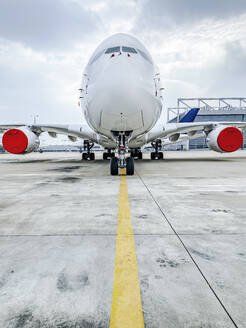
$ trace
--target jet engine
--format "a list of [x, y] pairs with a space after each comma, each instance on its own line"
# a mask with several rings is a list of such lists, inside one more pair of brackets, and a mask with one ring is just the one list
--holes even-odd
[[239, 149], [241, 146], [243, 142], [243, 136], [242, 132], [238, 128], [229, 126], [230, 127], [224, 126], [223, 125], [215, 128], [215, 129], [208, 133], [206, 140], [208, 147], [214, 151], [223, 153], [224, 152], [233, 152]]
[[18, 128], [15, 128], [7, 130], [3, 135], [2, 139], [2, 143], [5, 150], [10, 153], [15, 154], [22, 154], [29, 153], [35, 150], [39, 147], [40, 141], [39, 142], [39, 137], [34, 133], [27, 127], [22, 127]]

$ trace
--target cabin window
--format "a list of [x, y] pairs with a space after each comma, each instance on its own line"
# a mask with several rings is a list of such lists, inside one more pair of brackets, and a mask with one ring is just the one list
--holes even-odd
[[122, 49], [123, 52], [132, 53], [137, 53], [137, 52], [134, 48], [123, 46]]
[[105, 54], [109, 54], [117, 52], [120, 52], [120, 46], [115, 47], [109, 48], [108, 48], [105, 53]]

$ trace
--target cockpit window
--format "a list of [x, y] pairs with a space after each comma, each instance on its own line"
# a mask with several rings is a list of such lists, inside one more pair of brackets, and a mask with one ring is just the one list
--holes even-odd
[[137, 52], [134, 48], [123, 46], [122, 49], [123, 52], [133, 53], [137, 53]]
[[137, 49], [140, 55], [146, 60], [151, 63], [153, 62], [151, 60], [142, 50], [138, 49]]
[[109, 48], [108, 48], [105, 53], [105, 54], [109, 54], [117, 52], [120, 52], [120, 46], [115, 47]]
[[98, 59], [99, 59], [100, 56], [104, 53], [105, 49], [101, 51], [96, 54], [91, 60], [89, 64], [91, 65], [93, 63]]

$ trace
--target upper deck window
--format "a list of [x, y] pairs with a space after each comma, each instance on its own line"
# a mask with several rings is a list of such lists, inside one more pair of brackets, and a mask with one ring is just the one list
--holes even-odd
[[109, 54], [117, 52], [120, 52], [120, 46], [115, 47], [109, 48], [108, 48], [105, 53], [105, 54]]
[[105, 49], [101, 51], [96, 54], [95, 55], [91, 60], [89, 64], [90, 64], [90, 65], [98, 59], [99, 59], [100, 56], [104, 53]]
[[144, 53], [146, 52], [141, 51], [143, 50], [137, 49], [140, 55], [146, 60], [151, 63], [152, 63], [151, 59]]
[[132, 53], [137, 53], [137, 52], [134, 48], [123, 46], [122, 49], [123, 52]]

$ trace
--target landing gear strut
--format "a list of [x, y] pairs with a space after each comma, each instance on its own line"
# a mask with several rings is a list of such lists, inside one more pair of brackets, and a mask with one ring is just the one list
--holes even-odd
[[84, 151], [87, 151], [82, 153], [82, 160], [88, 160], [86, 159], [94, 160], [95, 158], [95, 153], [91, 152], [90, 151], [94, 145], [94, 143], [89, 141], [90, 140], [84, 140]]
[[152, 147], [156, 150], [153, 152], [151, 152], [151, 160], [159, 159], [163, 159], [163, 152], [159, 151], [161, 150], [161, 141], [162, 140], [158, 139], [157, 140], [151, 143]]
[[125, 158], [126, 150], [126, 138], [125, 133], [121, 132], [119, 132], [118, 137], [118, 151], [119, 157], [112, 157], [110, 161], [110, 169], [111, 175], [118, 175], [118, 168], [125, 168], [126, 166], [126, 174], [129, 175], [133, 175], [134, 173], [134, 158], [132, 157]]
[[119, 133], [119, 138], [118, 145], [119, 151], [118, 149], [119, 155], [119, 166], [120, 168], [124, 168], [126, 164], [125, 155], [126, 151], [125, 142], [125, 135], [123, 133]]

